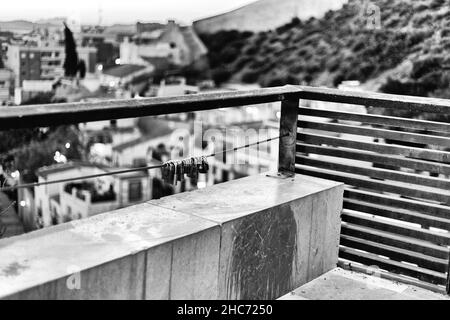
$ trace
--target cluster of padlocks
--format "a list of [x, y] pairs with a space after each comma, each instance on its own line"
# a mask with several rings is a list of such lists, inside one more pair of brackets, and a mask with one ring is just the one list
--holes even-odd
[[198, 178], [199, 173], [207, 173], [209, 169], [209, 165], [206, 157], [202, 156], [203, 157], [193, 157], [185, 159], [179, 160], [171, 160], [164, 163], [161, 168], [162, 172], [162, 178], [164, 182], [175, 185], [179, 182], [185, 181], [184, 180], [185, 175], [190, 178], [196, 181]]

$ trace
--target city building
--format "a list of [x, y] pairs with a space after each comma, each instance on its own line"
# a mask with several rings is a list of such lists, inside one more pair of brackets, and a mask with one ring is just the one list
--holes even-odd
[[0, 69], [0, 106], [9, 103], [11, 100], [13, 89], [13, 74], [10, 70], [4, 69]]
[[153, 71], [154, 71], [154, 67], [150, 65], [145, 66], [141, 65], [129, 64], [123, 64], [104, 70], [100, 76], [100, 85], [112, 89], [124, 89], [133, 85], [137, 85], [137, 86], [141, 83], [147, 83], [151, 76]]
[[200, 89], [196, 86], [187, 85], [185, 77], [172, 77], [167, 79], [163, 79], [160, 83], [160, 85], [157, 90], [157, 96], [160, 97], [170, 96], [174, 96], [199, 93]]
[[[32, 192], [21, 192], [19, 201], [21, 209], [19, 214], [23, 220], [35, 220], [37, 228], [54, 225], [69, 221], [83, 218], [152, 199], [152, 184], [147, 170], [125, 174], [106, 176], [84, 181], [75, 181], [68, 183], [53, 184], [35, 187]], [[37, 173], [40, 182], [63, 179], [69, 177], [99, 174], [122, 169], [104, 166], [87, 162], [69, 162], [40, 168]], [[34, 210], [26, 209], [31, 206]], [[25, 217], [25, 215], [32, 215], [32, 217]]]
[[98, 27], [94, 28], [84, 29], [80, 34], [76, 35], [78, 42], [81, 47], [95, 47], [97, 50], [97, 63], [105, 67], [111, 66], [116, 64], [117, 60], [120, 56], [120, 52], [118, 44], [116, 41], [112, 41], [109, 36], [105, 33], [103, 28]]
[[131, 40], [127, 38], [120, 44], [120, 58], [122, 63], [141, 64], [145, 64], [149, 63], [147, 59], [158, 58], [163, 59], [167, 59], [168, 63], [178, 67], [192, 66], [198, 69], [202, 69], [207, 68], [207, 49], [191, 26], [181, 26], [171, 19], [166, 25], [150, 24], [151, 28], [146, 26], [149, 24], [138, 24], [138, 33]]
[[[4, 63], [6, 67], [13, 71], [15, 78], [15, 87], [22, 87], [24, 80], [54, 80], [64, 76], [64, 71], [63, 66], [65, 58], [65, 50], [64, 46], [45, 46], [23, 45], [8, 45], [6, 56]], [[77, 51], [79, 59], [85, 61], [87, 72], [93, 73], [96, 69], [96, 59], [97, 49], [92, 47], [79, 47]]]

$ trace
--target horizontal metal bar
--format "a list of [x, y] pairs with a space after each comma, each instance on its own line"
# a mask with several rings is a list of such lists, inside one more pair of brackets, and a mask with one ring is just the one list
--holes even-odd
[[398, 131], [383, 129], [379, 129], [368, 127], [356, 126], [340, 124], [308, 121], [298, 121], [298, 128], [308, 129], [312, 129], [337, 133], [344, 133], [348, 134], [382, 138], [392, 140], [401, 141], [419, 144], [438, 145], [450, 148], [450, 138], [445, 137], [421, 134]]
[[450, 113], [450, 100], [425, 97], [421, 97], [389, 94], [369, 92], [343, 91], [343, 90], [319, 87], [297, 86], [302, 91], [300, 95], [300, 99], [350, 104], [360, 105], [370, 107], [375, 107], [395, 109], [399, 108], [418, 112], [416, 111], [435, 113]]
[[348, 223], [354, 224], [384, 231], [418, 239], [431, 242], [438, 245], [446, 246], [450, 245], [450, 233], [437, 232], [419, 228], [412, 227], [390, 221], [382, 220], [373, 216], [364, 215], [359, 212], [353, 212], [343, 208], [342, 215], [342, 220]]
[[402, 182], [410, 184], [415, 184], [420, 186], [424, 189], [422, 186], [427, 186], [433, 188], [439, 189], [442, 193], [446, 193], [450, 201], [450, 193], [445, 192], [450, 189], [450, 180], [446, 179], [436, 178], [418, 174], [413, 174], [405, 172], [369, 167], [361, 167], [353, 165], [350, 165], [318, 159], [314, 159], [306, 156], [298, 155], [296, 158], [296, 162], [300, 164], [341, 172], [365, 176], [372, 178], [382, 179]]
[[182, 96], [119, 100], [113, 100], [93, 102], [61, 103], [11, 107], [1, 109], [0, 114], [0, 130], [30, 127], [40, 127], [105, 120], [159, 115], [234, 107], [281, 101], [288, 99], [293, 99], [299, 95], [300, 89], [293, 86], [286, 86], [247, 91], [235, 91], [231, 92], [187, 95]]
[[341, 228], [341, 234], [360, 238], [388, 245], [407, 250], [416, 252], [437, 258], [446, 259], [448, 255], [448, 249], [442, 246], [437, 245], [430, 242], [417, 239], [384, 231], [343, 222]]
[[388, 108], [397, 108], [436, 113], [450, 113], [450, 100], [405, 96], [387, 94], [345, 91], [334, 89], [287, 85], [283, 87], [268, 88], [249, 91], [240, 91], [221, 93], [213, 93], [189, 95], [173, 97], [115, 100], [92, 102], [48, 104], [3, 108], [0, 114], [0, 130], [29, 127], [46, 126], [135, 117], [150, 116], [224, 108], [280, 101], [284, 101], [287, 97], [294, 98], [350, 104]]
[[393, 219], [422, 225], [423, 226], [432, 227], [450, 231], [450, 220], [445, 218], [434, 217], [426, 212], [419, 213], [412, 211], [380, 205], [376, 203], [365, 202], [351, 199], [344, 199], [344, 208], [356, 211], [362, 212]]
[[376, 180], [363, 176], [339, 172], [331, 170], [321, 169], [314, 167], [296, 164], [296, 172], [302, 174], [345, 183], [346, 185], [358, 187], [372, 190], [392, 193], [413, 198], [430, 200], [439, 203], [450, 203], [450, 196], [445, 190], [427, 191], [423, 190], [426, 188], [419, 188], [415, 185], [407, 185], [390, 181], [386, 181]]
[[[379, 270], [377, 276], [383, 279], [386, 279], [394, 282], [406, 284], [421, 288], [434, 292], [442, 294], [446, 294], [446, 291], [444, 287], [440, 285], [437, 285], [402, 275], [382, 270]], [[352, 271], [370, 275], [373, 274], [373, 268], [366, 265], [361, 265], [355, 264], [348, 260], [342, 259], [340, 258], [338, 261], [338, 266], [346, 270], [350, 270]]]
[[297, 138], [298, 140], [313, 144], [324, 144], [338, 147], [342, 147], [370, 151], [382, 154], [396, 155], [400, 155], [413, 158], [424, 159], [437, 162], [450, 163], [450, 152], [435, 150], [386, 144], [370, 142], [363, 142], [324, 135], [302, 132], [297, 134]]
[[361, 250], [379, 255], [386, 256], [395, 261], [402, 262], [406, 262], [416, 264], [420, 267], [438, 272], [445, 273], [447, 272], [447, 265], [448, 261], [445, 259], [439, 259], [411, 251], [398, 248], [363, 239], [345, 235], [341, 235], [340, 244], [346, 247]]
[[309, 116], [327, 118], [342, 120], [354, 121], [363, 123], [406, 128], [430, 131], [434, 131], [450, 133], [450, 124], [439, 122], [395, 117], [379, 115], [357, 113], [317, 109], [300, 107], [300, 114], [303, 116]]
[[198, 94], [173, 97], [115, 100], [92, 102], [66, 103], [11, 107], [2, 109], [0, 116], [0, 130], [29, 127], [46, 126], [94, 121], [158, 115], [207, 110], [240, 106], [252, 104], [259, 104], [278, 101], [283, 101], [288, 97], [293, 98], [360, 105], [387, 108], [400, 108], [418, 111], [438, 113], [450, 113], [450, 100], [394, 95], [388, 94], [345, 91], [334, 89], [287, 85], [283, 87], [268, 88], [249, 91], [240, 91], [221, 93]]
[[348, 247], [340, 246], [339, 257], [345, 259], [371, 266], [375, 265], [390, 272], [398, 273], [413, 277], [422, 280], [437, 284], [444, 285], [446, 284], [446, 277], [445, 273], [441, 273], [427, 269], [410, 265], [405, 263], [398, 262], [393, 260], [380, 257], [375, 254], [362, 252]]
[[439, 174], [450, 175], [450, 165], [446, 164], [402, 157], [389, 155], [382, 155], [371, 152], [357, 150], [353, 150], [331, 147], [311, 145], [301, 143], [297, 143], [297, 151], [300, 152], [309, 154], [309, 153], [334, 157], [343, 158], [374, 163], [387, 166], [408, 168], [413, 170], [434, 172]]
[[414, 212], [424, 213], [437, 217], [443, 218], [450, 219], [450, 207], [436, 204], [428, 203], [423, 201], [419, 201], [403, 198], [396, 196], [379, 193], [375, 193], [367, 191], [354, 189], [346, 189], [344, 193], [344, 197], [346, 198], [369, 202], [391, 207], [395, 209], [396, 208], [403, 209]]

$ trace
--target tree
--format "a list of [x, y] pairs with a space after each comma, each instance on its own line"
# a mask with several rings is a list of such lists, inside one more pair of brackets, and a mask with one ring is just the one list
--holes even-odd
[[72, 32], [64, 22], [65, 30], [64, 28], [65, 42], [65, 55], [66, 55], [64, 64], [65, 76], [70, 77], [75, 77], [77, 73], [79, 64], [78, 59], [78, 55], [76, 49], [76, 44]]
[[85, 78], [86, 72], [86, 65], [84, 61], [85, 60], [80, 60], [78, 63], [78, 69], [77, 67], [79, 74], [80, 78], [83, 79]]

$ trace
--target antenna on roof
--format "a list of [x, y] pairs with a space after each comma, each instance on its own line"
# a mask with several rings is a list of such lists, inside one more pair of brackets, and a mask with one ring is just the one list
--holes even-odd
[[102, 15], [103, 11], [102, 9], [102, 5], [103, 4], [99, 3], [98, 12], [98, 26], [101, 26], [102, 24]]

